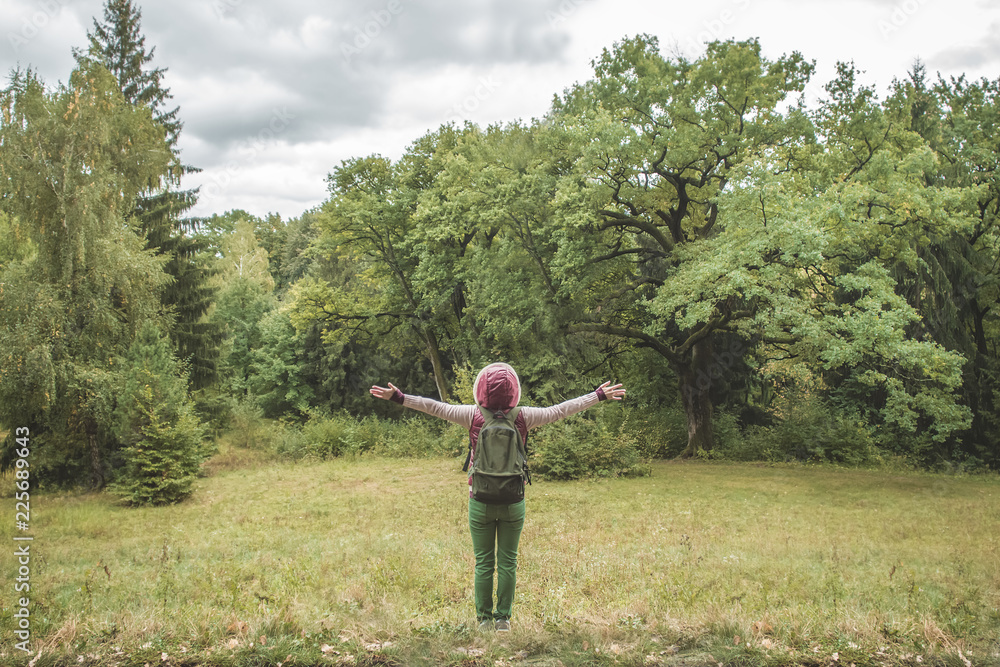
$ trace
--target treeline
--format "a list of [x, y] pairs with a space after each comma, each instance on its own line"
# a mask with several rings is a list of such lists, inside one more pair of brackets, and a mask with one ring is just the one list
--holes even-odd
[[[625, 382], [630, 391], [627, 408], [578, 420], [536, 442], [542, 468], [554, 476], [633, 470], [638, 456], [694, 456], [870, 462], [897, 457], [922, 466], [1000, 467], [998, 400], [998, 91], [1000, 81], [930, 80], [919, 63], [881, 98], [843, 64], [815, 107], [802, 101], [814, 67], [798, 53], [768, 60], [756, 41], [712, 43], [698, 60], [663, 56], [650, 36], [623, 40], [595, 60], [593, 79], [562, 92], [543, 119], [488, 127], [445, 125], [415, 140], [398, 161], [375, 155], [346, 160], [329, 173], [327, 203], [290, 221], [235, 211], [201, 220], [185, 218], [198, 193], [179, 189], [184, 172], [175, 143], [182, 126], [146, 50], [132, 0], [110, 0], [67, 84], [49, 89], [30, 72], [14, 72], [0, 102], [0, 426], [31, 428], [36, 483], [108, 485], [135, 503], [183, 498], [215, 435], [235, 422], [248, 434], [265, 419], [282, 426], [281, 449], [320, 455], [377, 448], [377, 417], [400, 418], [398, 407], [368, 398], [367, 386], [391, 380], [406, 391], [453, 401], [469, 401], [470, 379], [485, 362], [508, 360], [521, 374], [527, 403], [548, 404], [589, 390], [605, 378]], [[410, 451], [405, 427], [386, 425], [388, 451]], [[9, 434], [2, 463], [9, 464], [15, 438]], [[420, 426], [419, 438], [432, 441], [437, 431]]]

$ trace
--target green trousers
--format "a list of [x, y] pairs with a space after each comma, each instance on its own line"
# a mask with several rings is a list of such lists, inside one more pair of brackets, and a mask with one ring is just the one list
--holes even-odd
[[[470, 498], [469, 505], [469, 522], [475, 558], [474, 588], [476, 612], [478, 621], [490, 619], [510, 619], [516, 582], [517, 554], [520, 536], [524, 525], [525, 511], [524, 501], [509, 505], [488, 505]], [[497, 574], [496, 606], [494, 611], [493, 588], [494, 570]]]

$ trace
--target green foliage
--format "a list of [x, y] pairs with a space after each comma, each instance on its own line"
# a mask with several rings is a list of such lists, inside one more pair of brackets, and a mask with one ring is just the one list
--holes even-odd
[[281, 250], [280, 261], [276, 263], [280, 268], [280, 272], [276, 282], [276, 288], [283, 290], [290, 286], [303, 277], [309, 272], [313, 261], [309, 251], [311, 243], [315, 239], [318, 232], [315, 224], [318, 217], [314, 210], [303, 213], [300, 217], [288, 221]]
[[331, 456], [368, 454], [399, 458], [418, 458], [455, 454], [459, 443], [464, 445], [465, 439], [454, 429], [443, 429], [437, 424], [420, 417], [411, 417], [400, 420], [387, 420], [370, 417], [359, 419], [343, 415], [329, 418], [313, 418], [301, 430], [307, 446]]
[[302, 352], [303, 340], [296, 333], [286, 312], [277, 309], [266, 313], [259, 323], [260, 346], [251, 350], [252, 374], [248, 380], [250, 392], [256, 397], [266, 416], [274, 418], [284, 415], [293, 416], [306, 413], [310, 406], [314, 404], [315, 392], [306, 382], [307, 373], [305, 356]]
[[917, 63], [906, 80], [896, 82], [889, 102], [899, 108], [899, 114], [909, 118], [911, 129], [925, 139], [938, 158], [925, 175], [929, 182], [943, 183], [950, 191], [965, 195], [963, 205], [971, 224], [952, 233], [931, 235], [916, 250], [920, 261], [913, 265], [897, 265], [901, 292], [922, 317], [920, 334], [928, 335], [948, 349], [959, 352], [966, 358], [961, 391], [964, 405], [973, 412], [971, 426], [957, 438], [921, 445], [922, 458], [926, 464], [965, 461], [997, 461], [1000, 456], [997, 410], [991, 408], [997, 401], [997, 359], [998, 321], [996, 307], [1000, 282], [1000, 264], [996, 262], [1000, 197], [998, 166], [997, 110], [1000, 105], [1000, 80], [967, 81], [964, 77], [928, 83], [922, 64]]
[[717, 416], [716, 429], [719, 436], [718, 447], [711, 452], [711, 457], [737, 461], [751, 461], [829, 463], [851, 466], [879, 465], [883, 458], [871, 431], [859, 418], [835, 411], [817, 395], [803, 393], [787, 403], [787, 412], [772, 426], [753, 425], [741, 431], [733, 415], [724, 411]]
[[203, 445], [204, 427], [195, 415], [187, 396], [187, 382], [180, 365], [171, 353], [169, 343], [151, 323], [146, 323], [133, 341], [126, 358], [120, 395], [115, 412], [115, 434], [123, 445], [120, 455], [122, 463], [109, 490], [134, 505], [175, 503], [188, 496], [207, 453]]
[[572, 419], [548, 425], [531, 433], [528, 442], [530, 471], [544, 479], [571, 480], [586, 477], [631, 477], [648, 475], [647, 454], [650, 443], [648, 435], [630, 425], [628, 416], [603, 415], [619, 411], [614, 408], [602, 406], [601, 415], [596, 419]]
[[149, 108], [153, 113], [155, 122], [166, 129], [168, 143], [174, 150], [182, 124], [177, 118], [178, 108], [168, 111], [163, 106], [173, 96], [160, 84], [167, 69], [146, 67], [153, 59], [155, 48], [146, 51], [145, 38], [141, 30], [141, 9], [130, 0], [107, 0], [104, 7], [104, 21], [93, 20], [93, 33], [88, 32], [89, 54], [104, 65], [118, 80], [125, 99], [135, 106]]
[[[331, 340], [413, 346], [415, 341], [432, 366], [438, 397], [447, 402], [449, 394], [442, 353], [445, 328], [454, 314], [439, 301], [440, 292], [429, 290], [417, 273], [424, 247], [416, 231], [415, 213], [419, 186], [425, 178], [428, 158], [418, 143], [397, 165], [379, 155], [346, 160], [327, 177], [331, 198], [316, 221], [322, 231], [318, 245], [329, 255], [345, 259], [357, 265], [357, 271], [338, 284], [316, 278], [305, 281], [293, 293], [297, 321], [320, 321], [324, 323], [324, 336]], [[450, 281], [445, 292], [457, 289], [454, 281]], [[447, 129], [439, 133], [443, 140]]]
[[396, 458], [421, 458], [446, 455], [456, 456], [464, 452], [468, 434], [456, 427], [446, 428], [424, 417], [414, 416], [400, 420], [381, 419], [373, 416], [358, 418], [342, 412], [329, 416], [314, 414], [303, 424], [266, 419], [259, 407], [250, 400], [238, 404], [232, 409], [231, 430], [231, 443], [236, 446], [265, 452], [268, 456], [289, 460], [321, 460], [343, 456], [367, 455]]
[[[178, 220], [195, 195], [167, 191], [178, 175], [176, 110], [166, 111], [161, 69], [151, 69], [133, 0], [111, 0], [68, 84], [50, 92], [30, 73], [16, 73], [0, 98], [0, 350], [0, 423], [28, 423], [38, 434], [41, 477], [99, 483], [126, 455], [114, 430], [123, 360], [143, 321], [169, 333], [204, 406], [231, 407], [235, 443], [292, 459], [382, 453], [397, 456], [464, 449], [464, 437], [424, 421], [399, 421], [396, 407], [366, 395], [369, 385], [391, 381], [411, 393], [470, 403], [471, 379], [483, 364], [502, 359], [519, 369], [527, 403], [550, 404], [610, 377], [626, 382], [629, 404], [533, 433], [539, 473], [554, 478], [627, 475], [642, 470], [642, 460], [703, 453], [714, 458], [827, 461], [857, 466], [895, 455], [927, 465], [996, 465], [1000, 458], [1000, 361], [997, 140], [998, 81], [926, 83], [920, 66], [883, 101], [842, 63], [815, 110], [797, 102], [814, 69], [798, 52], [769, 58], [757, 40], [714, 42], [696, 59], [662, 54], [656, 39], [643, 35], [622, 40], [596, 58], [591, 79], [564, 91], [544, 120], [486, 127], [447, 125], [416, 139], [397, 161], [374, 155], [346, 160], [330, 172], [328, 202], [287, 223], [235, 210], [202, 221], [192, 240]], [[817, 382], [783, 404], [774, 376], [796, 368]], [[136, 409], [135, 423], [149, 423], [149, 437], [170, 444], [172, 416]]]
[[32, 257], [36, 251], [35, 246], [25, 226], [18, 223], [16, 219], [9, 216], [4, 212], [0, 210], [0, 272], [3, 272], [5, 268], [14, 263], [24, 262]]
[[252, 221], [241, 218], [236, 221], [233, 232], [223, 237], [220, 244], [219, 272], [218, 283], [225, 285], [234, 280], [242, 280], [251, 282], [259, 286], [263, 292], [271, 293], [274, 288], [274, 279], [270, 271], [269, 253], [259, 242]]
[[238, 447], [254, 450], [268, 450], [273, 442], [273, 430], [270, 426], [255, 398], [251, 396], [234, 402], [231, 406], [229, 414], [229, 427], [232, 438], [231, 443]]
[[306, 457], [322, 459], [339, 456], [343, 453], [346, 438], [350, 429], [347, 420], [339, 419], [316, 417], [309, 420], [301, 429], [301, 436], [297, 444], [299, 448], [295, 450], [287, 449], [278, 453], [289, 458], [296, 459]]
[[[650, 398], [640, 399], [651, 411], [665, 413], [666, 431], [688, 434], [684, 455], [712, 447], [713, 404], [731, 405], [740, 422], [727, 431], [725, 415], [716, 415], [720, 434], [738, 433], [751, 423], [766, 427], [766, 405], [749, 404], [752, 391], [767, 389], [759, 367], [764, 359], [790, 356], [822, 375], [831, 418], [855, 414], [880, 436], [879, 447], [903, 437], [908, 447], [937, 452], [971, 423], [971, 411], [960, 402], [963, 356], [920, 332], [920, 312], [903, 296], [900, 267], [919, 267], [924, 241], [969, 230], [971, 191], [946, 188], [930, 176], [938, 166], [933, 152], [895, 101], [880, 102], [872, 89], [858, 85], [853, 67], [842, 64], [817, 110], [794, 103], [814, 71], [798, 52], [770, 60], [756, 40], [715, 42], [695, 61], [661, 55], [655, 38], [640, 36], [621, 41], [595, 61], [594, 78], [565, 92], [544, 122], [456, 130], [449, 126], [420, 138], [396, 164], [379, 156], [347, 161], [332, 174], [318, 248], [357, 267], [337, 281], [307, 278], [295, 286], [292, 320], [300, 331], [309, 323], [322, 323], [326, 334], [371, 346], [375, 340], [396, 355], [424, 347], [441, 391], [441, 370], [450, 366], [452, 378], [497, 357], [515, 363], [532, 399], [549, 402], [598, 368], [624, 372]], [[580, 453], [566, 453], [563, 463], [571, 475], [582, 466]], [[666, 436], [646, 450], [673, 453], [676, 443]], [[822, 444], [824, 459], [857, 458]], [[664, 400], [669, 385], [681, 389], [679, 399]], [[420, 324], [405, 331], [401, 324], [416, 316]], [[687, 428], [674, 428], [682, 410]]]
[[62, 325], [62, 304], [54, 287], [31, 280], [34, 272], [31, 263], [15, 263], [0, 272], [0, 349], [4, 350], [0, 358], [0, 422], [7, 424], [28, 424], [38, 417], [38, 411], [51, 405], [55, 398], [57, 375], [56, 369], [58, 350], [56, 336]]
[[[2, 125], [6, 149], [0, 164], [5, 191], [4, 208], [22, 222], [37, 245], [42, 279], [72, 286], [102, 252], [102, 244], [136, 236], [125, 220], [132, 212], [137, 194], [161, 182], [175, 162], [164, 141], [162, 129], [153, 124], [148, 109], [131, 107], [123, 98], [113, 76], [98, 63], [81, 58], [68, 83], [50, 94], [33, 74], [17, 73], [0, 98], [4, 118]], [[59, 233], [44, 233], [57, 225], [63, 227]]]
[[[170, 189], [179, 185], [182, 174], [197, 172], [195, 168], [174, 162], [164, 182], [148, 188], [136, 198], [134, 214], [146, 239], [146, 247], [167, 260], [163, 270], [172, 278], [160, 295], [162, 305], [171, 311], [174, 319], [169, 332], [179, 357], [189, 362], [189, 383], [192, 389], [203, 389], [216, 382], [220, 335], [217, 325], [201, 320], [210, 308], [214, 291], [208, 283], [213, 271], [202, 252], [206, 249], [204, 241], [190, 237], [191, 225], [183, 215], [197, 203], [197, 190], [178, 191]], [[141, 28], [141, 9], [130, 0], [106, 0], [103, 22], [93, 21], [93, 32], [88, 33], [90, 57], [103, 64], [115, 77], [126, 102], [136, 107], [151, 110], [153, 122], [164, 130], [169, 148], [178, 161], [180, 152], [177, 143], [182, 124], [178, 117], [179, 107], [168, 111], [165, 106], [172, 95], [162, 84], [166, 69], [150, 66], [155, 48], [147, 50]]]
[[194, 414], [185, 411], [172, 423], [165, 423], [153, 407], [143, 406], [145, 422], [137, 435], [140, 439], [136, 442], [123, 448], [121, 454], [123, 462], [108, 490], [134, 505], [155, 505], [179, 502], [189, 496], [201, 464], [206, 458], [201, 442], [204, 435], [204, 427]]
[[234, 274], [220, 291], [211, 318], [222, 326], [225, 333], [223, 344], [223, 358], [220, 367], [220, 383], [231, 396], [242, 398], [250, 395], [254, 372], [255, 351], [262, 347], [264, 341], [261, 328], [265, 315], [274, 308], [275, 303], [270, 291], [260, 280]]
[[[161, 129], [152, 121], [149, 110], [132, 107], [123, 98], [115, 78], [99, 63], [81, 57], [67, 84], [49, 92], [34, 75], [17, 73], [0, 96], [0, 190], [3, 212], [16, 220], [36, 251], [4, 266], [0, 296], [0, 335], [5, 337], [0, 363], [1, 422], [29, 425], [39, 444], [39, 482], [104, 484], [117, 443], [111, 433], [111, 413], [120, 389], [115, 381], [119, 364], [143, 321], [165, 327], [170, 320], [160, 307], [159, 293], [168, 280], [162, 270], [163, 260], [147, 250], [130, 217], [138, 194], [161, 183], [174, 163]], [[28, 367], [39, 374], [29, 380], [23, 377]]]
[[[844, 64], [826, 88], [829, 95], [814, 113], [786, 101], [804, 88], [814, 68], [798, 54], [766, 59], [756, 41], [712, 43], [698, 61], [661, 57], [656, 40], [642, 36], [621, 41], [595, 61], [595, 78], [570, 90], [555, 106], [553, 119], [574, 151], [579, 177], [563, 179], [556, 199], [564, 202], [564, 253], [577, 278], [577, 319], [569, 330], [630, 339], [657, 351], [676, 371], [689, 424], [689, 453], [712, 446], [710, 423], [712, 405], [746, 355], [791, 354], [825, 373], [833, 389], [852, 388], [852, 410], [868, 404], [867, 420], [907, 433], [927, 432], [927, 440], [940, 443], [969, 424], [970, 412], [957, 403], [963, 357], [913, 333], [919, 314], [900, 296], [894, 266], [915, 266], [926, 239], [967, 229], [969, 193], [946, 188], [926, 177], [936, 164], [933, 153], [891, 104], [880, 104], [872, 89], [857, 85], [854, 69]], [[721, 361], [716, 343], [732, 333], [742, 339], [737, 360]]]

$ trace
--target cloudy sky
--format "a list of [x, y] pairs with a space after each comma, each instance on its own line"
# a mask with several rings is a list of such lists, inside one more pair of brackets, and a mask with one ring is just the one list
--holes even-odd
[[[1000, 69], [1000, 0], [699, 0], [686, 3], [642, 0], [280, 0], [139, 0], [147, 46], [156, 46], [154, 65], [168, 69], [165, 79], [185, 123], [180, 142], [185, 162], [203, 169], [184, 184], [203, 189], [195, 216], [239, 208], [261, 215], [275, 211], [288, 219], [322, 203], [326, 197], [325, 176], [344, 159], [376, 153], [397, 159], [412, 140], [450, 120], [485, 124], [538, 117], [546, 112], [554, 94], [590, 76], [592, 59], [620, 38], [646, 32], [657, 36], [664, 52], [676, 49], [693, 58], [713, 39], [758, 37], [769, 58], [796, 50], [817, 63], [811, 97], [831, 78], [837, 61], [854, 61], [869, 83], [884, 91], [895, 77], [902, 78], [918, 57], [933, 75], [999, 78]], [[73, 65], [71, 48], [85, 46], [93, 17], [102, 15], [104, 0], [0, 0], [0, 75], [17, 66], [34, 68], [49, 84], [67, 80]]]

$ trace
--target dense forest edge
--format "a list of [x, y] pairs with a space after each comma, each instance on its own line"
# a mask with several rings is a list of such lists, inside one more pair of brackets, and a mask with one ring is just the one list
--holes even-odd
[[581, 394], [610, 378], [629, 388], [626, 405], [582, 415], [532, 437], [533, 471], [550, 479], [647, 474], [651, 459], [692, 458], [904, 467], [955, 472], [985, 472], [1000, 469], [1000, 407], [998, 349], [1000, 81], [933, 78], [919, 62], [883, 91], [860, 84], [853, 64], [841, 63], [832, 81], [813, 82], [815, 64], [798, 52], [768, 59], [757, 40], [713, 42], [694, 60], [663, 52], [653, 36], [626, 37], [594, 58], [592, 78], [558, 93], [544, 118], [488, 126], [448, 123], [415, 139], [398, 161], [375, 155], [354, 157], [330, 168], [327, 202], [290, 220], [233, 210], [202, 219], [187, 216], [199, 194], [180, 185], [198, 167], [184, 164], [177, 145], [183, 122], [141, 33], [141, 13], [131, 0], [109, 0], [65, 84], [47, 85], [31, 69], [12, 71], [0, 97], [0, 431], [5, 433], [0, 468], [11, 475], [30, 450], [30, 471], [17, 478], [32, 488], [107, 488], [131, 505], [171, 503], [186, 498], [223, 435], [229, 444], [293, 460], [370, 453], [393, 456], [462, 455], [462, 433], [368, 396], [367, 387], [390, 380], [406, 392], [459, 403], [471, 401], [471, 379], [486, 362], [508, 361], [523, 379], [525, 404], [547, 405]]

